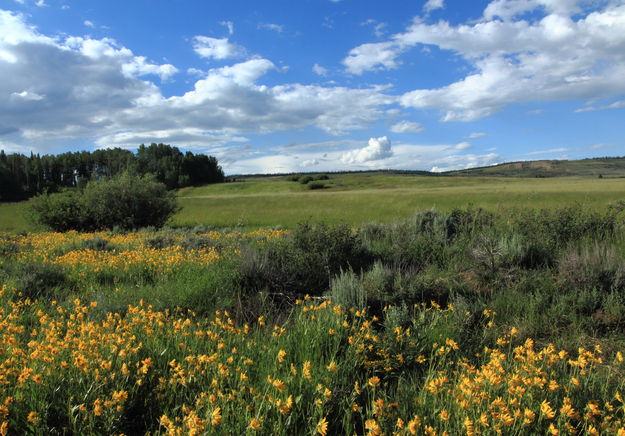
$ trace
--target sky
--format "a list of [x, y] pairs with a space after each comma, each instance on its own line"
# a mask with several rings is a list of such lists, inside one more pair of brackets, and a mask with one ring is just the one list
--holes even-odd
[[112, 147], [134, 150], [142, 143], [167, 143], [184, 150], [216, 156], [227, 174], [278, 173], [381, 169], [451, 170], [522, 160], [625, 156], [625, 0], [384, 0], [210, 0], [0, 0], [0, 149], [9, 152], [49, 154]]

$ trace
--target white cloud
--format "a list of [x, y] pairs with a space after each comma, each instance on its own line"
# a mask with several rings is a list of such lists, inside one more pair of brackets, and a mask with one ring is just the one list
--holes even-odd
[[426, 129], [418, 122], [413, 122], [405, 120], [400, 121], [400, 122], [393, 124], [390, 128], [391, 131], [395, 133], [417, 133], [421, 132]]
[[[69, 140], [87, 145], [136, 147], [140, 143], [154, 140], [199, 150], [213, 149], [241, 143], [250, 134], [261, 134], [311, 126], [335, 135], [366, 128], [380, 119], [387, 118], [386, 107], [396, 102], [396, 98], [385, 94], [387, 86], [362, 87], [358, 89], [331, 85], [323, 86], [294, 83], [269, 86], [256, 83], [266, 74], [277, 68], [270, 60], [257, 58], [205, 71], [189, 68], [188, 73], [200, 76], [191, 89], [182, 94], [165, 97], [155, 82], [154, 74], [166, 80], [177, 70], [173, 65], [152, 63], [109, 38], [97, 39], [68, 36], [53, 38], [41, 34], [27, 22], [24, 16], [0, 10], [0, 136], [2, 143], [21, 144], [26, 152], [37, 147], [43, 152], [51, 152], [53, 147], [66, 145]], [[246, 150], [242, 157], [257, 156]], [[311, 155], [310, 159], [323, 159]]]
[[385, 136], [378, 138], [370, 138], [366, 147], [354, 150], [344, 153], [341, 157], [341, 161], [347, 164], [360, 163], [364, 163], [372, 161], [377, 161], [391, 157], [393, 154], [390, 140]]
[[240, 46], [229, 42], [228, 38], [214, 38], [200, 35], [193, 38], [193, 48], [196, 53], [203, 58], [216, 59], [220, 60], [239, 57], [243, 56], [245, 53], [245, 49]]
[[35, 92], [23, 91], [21, 92], [13, 92], [11, 95], [12, 98], [17, 99], [28, 101], [37, 101], [42, 100], [46, 97]]
[[457, 150], [465, 150], [472, 147], [470, 143], [465, 141], [466, 142], [461, 142], [455, 145], [454, 148]]
[[381, 43], [371, 43], [363, 44], [351, 50], [346, 58], [342, 62], [346, 67], [348, 72], [359, 75], [366, 71], [382, 69], [394, 69], [398, 67], [400, 62], [396, 60], [399, 46], [393, 42], [383, 42]]
[[320, 76], [326, 76], [328, 72], [328, 70], [322, 66], [315, 63], [312, 68], [312, 71], [316, 74]]
[[444, 0], [428, 0], [423, 7], [424, 12], [428, 13], [434, 10], [444, 8]]
[[226, 27], [228, 31], [229, 35], [233, 35], [234, 31], [234, 23], [231, 21], [221, 21], [219, 24]]
[[388, 24], [384, 22], [378, 22], [377, 20], [373, 19], [369, 19], [365, 21], [360, 24], [364, 26], [370, 25], [373, 26], [374, 33], [376, 37], [381, 37], [384, 35], [385, 31], [384, 29], [388, 26]]
[[625, 107], [625, 100], [620, 100], [610, 104], [601, 106], [590, 106], [582, 108], [576, 109], [575, 112], [581, 112], [596, 111], [610, 109], [616, 109]]
[[86, 27], [95, 28], [95, 24], [91, 21], [89, 20], [85, 20], [83, 23]]
[[268, 153], [262, 153], [238, 159], [230, 164], [224, 165], [225, 171], [229, 174], [292, 172], [300, 171], [315, 162], [314, 171], [344, 171], [345, 169], [360, 170], [388, 168], [401, 169], [413, 169], [417, 168], [428, 169], [437, 167], [442, 171], [491, 165], [503, 161], [502, 157], [496, 153], [478, 154], [460, 154], [454, 145], [426, 145], [403, 143], [393, 144], [391, 155], [379, 160], [369, 160], [346, 162], [342, 160], [346, 156], [345, 148], [352, 149], [347, 153], [352, 153], [352, 157], [368, 147], [368, 143], [364, 141], [341, 140], [334, 142], [327, 142], [307, 144], [300, 144], [290, 147], [280, 147]]
[[496, 0], [487, 5], [482, 19], [464, 24], [453, 25], [445, 21], [429, 24], [417, 16], [406, 31], [392, 36], [388, 41], [364, 44], [352, 49], [343, 61], [348, 72], [358, 75], [368, 71], [398, 68], [401, 62], [400, 55], [417, 46], [422, 47], [433, 45], [461, 56], [470, 66], [469, 73], [463, 78], [440, 88], [428, 89], [416, 89], [403, 95], [400, 102], [406, 107], [424, 109], [431, 108], [443, 111], [443, 121], [471, 121], [491, 115], [509, 104], [539, 101], [553, 101], [579, 99], [601, 99], [622, 96], [625, 91], [625, 4], [621, 1], [596, 2], [594, 10], [582, 9], [575, 0]]
[[473, 132], [468, 135], [467, 138], [472, 139], [479, 138], [487, 136], [487, 134], [482, 132]]
[[258, 29], [264, 29], [272, 31], [279, 33], [281, 33], [284, 31], [284, 27], [285, 26], [272, 23], [262, 23], [258, 24]]

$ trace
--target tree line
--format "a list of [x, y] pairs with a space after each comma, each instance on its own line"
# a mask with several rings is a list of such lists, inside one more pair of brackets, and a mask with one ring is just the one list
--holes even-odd
[[182, 153], [178, 148], [169, 145], [152, 143], [148, 146], [142, 144], [135, 153], [121, 148], [103, 149], [92, 151], [68, 152], [57, 155], [42, 155], [32, 153], [28, 156], [17, 153], [7, 154], [0, 149], [0, 201], [13, 201], [24, 200], [40, 193], [55, 192], [67, 187], [83, 187], [91, 180], [105, 179], [127, 172], [139, 175], [153, 174], [159, 182], [164, 183], [168, 189], [173, 189], [204, 184], [225, 182], [224, 174], [215, 157], [190, 152]]

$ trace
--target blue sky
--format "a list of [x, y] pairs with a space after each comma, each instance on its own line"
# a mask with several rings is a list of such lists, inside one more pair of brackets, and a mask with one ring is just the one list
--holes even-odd
[[56, 153], [110, 147], [137, 148], [140, 143], [163, 142], [188, 150], [217, 156], [227, 174], [382, 169], [450, 170], [520, 160], [625, 156], [625, 0], [503, 0], [481, 1], [451, 0], [278, 0], [248, 1], [134, 0], [130, 1], [60, 0], [0, 0], [0, 148], [8, 152]]

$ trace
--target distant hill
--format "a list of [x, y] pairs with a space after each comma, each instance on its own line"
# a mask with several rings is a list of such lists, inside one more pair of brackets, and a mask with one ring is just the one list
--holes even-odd
[[492, 166], [445, 172], [441, 175], [464, 176], [509, 177], [611, 177], [625, 177], [625, 157], [607, 157], [605, 158], [593, 158], [577, 160], [545, 160], [510, 162]]

